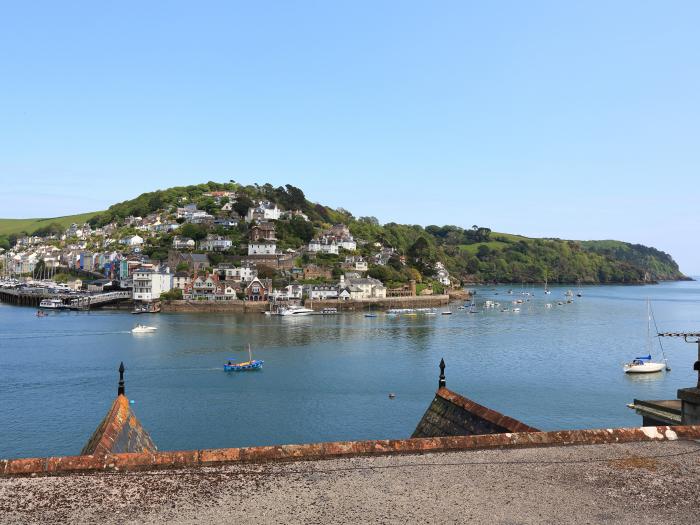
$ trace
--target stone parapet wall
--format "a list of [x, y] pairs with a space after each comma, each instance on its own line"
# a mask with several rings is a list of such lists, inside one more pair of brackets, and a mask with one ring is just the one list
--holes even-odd
[[37, 475], [57, 475], [78, 472], [105, 472], [147, 470], [170, 468], [192, 468], [229, 463], [312, 460], [359, 456], [371, 456], [526, 447], [585, 445], [655, 441], [694, 440], [700, 439], [700, 426], [660, 426], [613, 429], [574, 430], [546, 432], [528, 432], [397, 440], [354, 441], [254, 447], [162, 452], [148, 452], [117, 454], [0, 460], [0, 476]]

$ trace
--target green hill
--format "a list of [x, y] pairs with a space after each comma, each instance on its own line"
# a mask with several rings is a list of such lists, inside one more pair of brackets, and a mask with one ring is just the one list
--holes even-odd
[[[275, 187], [269, 184], [244, 186], [233, 182], [225, 183], [210, 182], [202, 184], [171, 188], [143, 194], [133, 199], [112, 205], [105, 211], [48, 219], [0, 219], [0, 241], [9, 234], [34, 233], [38, 229], [59, 225], [64, 228], [73, 223], [89, 222], [95, 227], [132, 216], [142, 216], [190, 203], [213, 214], [220, 214], [222, 204], [204, 193], [215, 191], [234, 191], [238, 194], [233, 209], [242, 216], [256, 200], [272, 201], [287, 210], [300, 210], [310, 219], [310, 224], [299, 218], [279, 222], [277, 227], [278, 247], [283, 250], [300, 247], [319, 232], [338, 222], [346, 224], [355, 238], [366, 242], [359, 245], [357, 253], [372, 262], [379, 249], [377, 245], [393, 248], [395, 252], [385, 265], [371, 267], [368, 274], [390, 284], [434, 278], [436, 262], [442, 262], [452, 277], [468, 282], [557, 283], [634, 283], [686, 279], [671, 256], [655, 248], [613, 240], [583, 241], [526, 237], [512, 234], [492, 232], [489, 228], [476, 226], [467, 229], [452, 225], [426, 227], [393, 223], [381, 224], [375, 217], [356, 217], [342, 208], [336, 209], [308, 201], [302, 190], [293, 186]], [[244, 255], [248, 225], [242, 224], [236, 229], [211, 228], [221, 235], [228, 235], [238, 248], [229, 255]], [[154, 257], [164, 255], [171, 244], [170, 235], [164, 234], [161, 238], [149, 240], [143, 252]], [[342, 257], [334, 256], [316, 257], [316, 262], [339, 272]], [[189, 236], [202, 238], [207, 234], [206, 227], [188, 225]]]
[[4, 219], [0, 218], [0, 236], [8, 236], [14, 234], [31, 234], [37, 230], [48, 226], [55, 223], [66, 229], [73, 223], [82, 224], [89, 221], [100, 212], [91, 212], [60, 217], [50, 218], [18, 219]]

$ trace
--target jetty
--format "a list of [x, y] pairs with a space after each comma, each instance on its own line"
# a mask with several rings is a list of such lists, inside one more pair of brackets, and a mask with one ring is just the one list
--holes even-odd
[[57, 293], [45, 288], [35, 287], [4, 287], [0, 289], [0, 302], [21, 306], [25, 306], [38, 307], [43, 299], [59, 299], [63, 304], [63, 309], [74, 310], [87, 310], [94, 308], [115, 304], [124, 301], [130, 301], [132, 297], [131, 291], [125, 290], [89, 293]]

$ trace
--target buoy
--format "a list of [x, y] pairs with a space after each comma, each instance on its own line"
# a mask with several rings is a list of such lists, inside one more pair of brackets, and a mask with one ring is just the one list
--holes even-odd
[[396, 394], [394, 393], [389, 393], [388, 397], [391, 399], [394, 399], [396, 396]]

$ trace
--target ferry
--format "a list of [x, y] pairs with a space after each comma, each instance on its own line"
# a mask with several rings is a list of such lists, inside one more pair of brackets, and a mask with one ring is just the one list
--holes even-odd
[[62, 301], [63, 300], [57, 299], [44, 299], [39, 303], [39, 308], [48, 309], [60, 309], [65, 308], [65, 306]]

